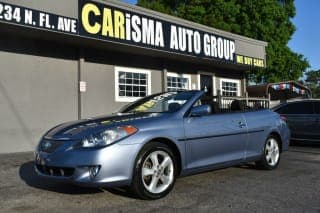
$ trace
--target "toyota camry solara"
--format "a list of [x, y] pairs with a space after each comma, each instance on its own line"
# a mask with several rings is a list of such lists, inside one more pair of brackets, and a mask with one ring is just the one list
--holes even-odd
[[290, 134], [288, 127], [278, 114], [268, 110], [244, 110], [239, 101], [233, 101], [229, 110], [220, 109], [218, 104], [208, 97], [201, 91], [186, 91], [184, 92], [170, 92], [152, 95], [137, 101], [125, 107], [115, 114], [65, 123], [51, 129], [42, 137], [35, 153], [35, 170], [39, 175], [50, 178], [84, 186], [97, 187], [120, 187], [125, 186], [130, 189], [138, 196], [144, 199], [156, 199], [167, 195], [172, 189], [177, 177], [254, 161], [257, 166], [269, 170], [275, 169], [279, 164], [281, 152], [288, 149]]

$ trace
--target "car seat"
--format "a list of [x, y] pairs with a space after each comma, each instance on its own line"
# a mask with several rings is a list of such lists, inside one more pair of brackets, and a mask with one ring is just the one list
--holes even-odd
[[176, 103], [170, 103], [168, 106], [168, 111], [170, 112], [174, 112], [178, 110], [181, 106], [180, 104]]
[[220, 113], [220, 111], [219, 104], [217, 102], [213, 101], [210, 103], [211, 109], [212, 110], [211, 113], [213, 114]]
[[230, 106], [231, 111], [243, 111], [245, 108], [244, 103], [242, 101], [238, 100], [233, 100], [231, 104], [231, 108]]

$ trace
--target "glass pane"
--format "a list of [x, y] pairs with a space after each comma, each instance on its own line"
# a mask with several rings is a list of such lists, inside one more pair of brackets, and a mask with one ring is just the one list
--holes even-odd
[[140, 86], [140, 91], [142, 92], [146, 92], [146, 87], [142, 86]]
[[119, 72], [119, 79], [125, 79], [126, 76], [124, 72]]
[[134, 73], [133, 76], [134, 79], [139, 79], [139, 73]]
[[[158, 95], [154, 95], [149, 97], [145, 99], [140, 100], [134, 103], [121, 111], [122, 112], [126, 113], [135, 112], [168, 112], [175, 112], [177, 111], [194, 96], [196, 92], [194, 91], [189, 91], [191, 92], [177, 93], [165, 93]], [[139, 94], [142, 95], [146, 95], [144, 94]]]
[[140, 92], [140, 97], [145, 97], [146, 95], [146, 93], [144, 92]]
[[313, 107], [312, 102], [300, 102], [296, 103], [289, 103], [289, 104], [284, 106], [277, 111], [281, 114], [313, 114]]
[[140, 74], [140, 79], [146, 80], [146, 74]]

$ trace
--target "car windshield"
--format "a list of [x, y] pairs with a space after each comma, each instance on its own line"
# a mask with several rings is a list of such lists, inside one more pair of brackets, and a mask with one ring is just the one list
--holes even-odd
[[141, 112], [156, 113], [171, 112], [175, 112], [181, 109], [185, 103], [186, 103], [195, 95], [196, 91], [187, 91], [183, 92], [168, 92], [149, 96], [145, 98], [139, 100], [129, 105], [120, 111], [122, 113], [137, 113]]

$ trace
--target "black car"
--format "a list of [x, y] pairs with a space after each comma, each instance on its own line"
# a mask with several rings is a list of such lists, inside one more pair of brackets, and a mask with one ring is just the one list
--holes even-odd
[[310, 99], [306, 100], [302, 100], [284, 103], [277, 106], [272, 109], [278, 113], [286, 120], [291, 131], [291, 139], [295, 141], [305, 141], [320, 142], [320, 100]]

